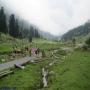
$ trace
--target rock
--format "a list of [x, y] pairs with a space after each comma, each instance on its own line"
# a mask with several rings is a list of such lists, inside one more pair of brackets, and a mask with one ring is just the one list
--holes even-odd
[[25, 69], [25, 66], [22, 66], [22, 69]]
[[64, 60], [66, 56], [63, 56], [63, 58]]
[[53, 71], [51, 71], [50, 70], [49, 75], [55, 75], [55, 72]]
[[42, 77], [43, 82], [43, 86], [44, 88], [48, 86], [48, 83], [47, 78], [48, 72], [44, 69], [46, 68], [42, 68], [42, 73], [43, 79]]
[[34, 63], [36, 61], [32, 60], [31, 59], [31, 63]]
[[5, 59], [1, 59], [2, 63], [3, 62], [7, 61]]
[[54, 50], [54, 53], [57, 53], [58, 51], [59, 50]]
[[52, 66], [53, 64], [54, 63], [50, 63], [49, 66]]

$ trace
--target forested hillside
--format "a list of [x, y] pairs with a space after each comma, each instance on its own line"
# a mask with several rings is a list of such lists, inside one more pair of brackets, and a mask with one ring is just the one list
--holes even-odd
[[84, 36], [88, 35], [90, 32], [90, 21], [86, 22], [85, 24], [75, 28], [71, 30], [62, 36], [62, 39], [65, 40], [69, 40], [75, 38], [75, 37]]
[[8, 10], [6, 6], [4, 4], [3, 8], [1, 4], [0, 5], [0, 32], [7, 34], [7, 33], [13, 37], [18, 38], [26, 38], [30, 40], [32, 40], [32, 38], [38, 38], [42, 37], [43, 38], [55, 40], [57, 37], [54, 36], [47, 32], [42, 31], [42, 30], [32, 23], [30, 23], [17, 15], [16, 13], [13, 13], [13, 11]]
[[32, 38], [39, 38], [40, 36], [38, 30], [38, 28], [34, 25], [30, 24], [27, 22], [25, 22], [25, 21], [18, 18], [13, 14], [12, 13], [9, 17], [7, 14], [4, 9], [4, 7], [1, 7], [0, 10], [0, 33], [8, 34], [13, 37], [16, 38], [21, 38], [19, 39], [26, 38], [31, 42], [32, 40]]

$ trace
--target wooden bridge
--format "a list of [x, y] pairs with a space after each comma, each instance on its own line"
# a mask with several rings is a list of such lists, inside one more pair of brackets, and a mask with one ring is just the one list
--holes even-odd
[[35, 57], [31, 57], [27, 56], [27, 57], [21, 59], [8, 62], [1, 64], [0, 65], [0, 71], [4, 70], [5, 69], [12, 68], [16, 65], [22, 65], [35, 59], [37, 58]]
[[35, 57], [31, 57], [27, 56], [27, 57], [21, 59], [8, 62], [1, 64], [0, 65], [0, 77], [4, 76], [8, 74], [9, 74], [14, 72], [9, 69], [13, 68], [17, 67], [23, 69], [22, 65], [27, 64], [25, 63], [34, 62], [32, 61], [38, 59]]

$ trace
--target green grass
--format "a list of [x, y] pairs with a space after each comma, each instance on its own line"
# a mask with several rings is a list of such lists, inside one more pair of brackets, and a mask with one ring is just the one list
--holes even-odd
[[[55, 55], [59, 57], [57, 64], [49, 68], [49, 71], [54, 71], [54, 74], [48, 76], [49, 86], [44, 90], [90, 90], [90, 52], [84, 51], [77, 51], [79, 50], [72, 52], [72, 54], [71, 55], [67, 55], [65, 52], [59, 50], [59, 52]], [[42, 80], [41, 71], [42, 67], [46, 66], [47, 65], [51, 62], [52, 58], [49, 57], [49, 59], [42, 59], [42, 62], [35, 64], [30, 64], [25, 66], [27, 67], [23, 70], [15, 69], [15, 73], [11, 75], [9, 75], [1, 79], [0, 80], [0, 87], [16, 87], [17, 89], [18, 90], [36, 90], [41, 87], [42, 87], [41, 80]], [[44, 49], [47, 54], [47, 56], [50, 56], [50, 52], [49, 51], [54, 49], [58, 49], [63, 46], [63, 47], [67, 47], [67, 46], [71, 47], [71, 44], [62, 44], [62, 46], [59, 42], [55, 42], [39, 39], [33, 39], [35, 40], [31, 43], [30, 43], [25, 40], [21, 41], [23, 40], [15, 39], [15, 41], [7, 41], [7, 43], [4, 39], [3, 43], [0, 44], [0, 52], [8, 52], [12, 51], [12, 47], [15, 43], [19, 48], [26, 45], [30, 47], [28, 48], [35, 47], [33, 48], [38, 47], [41, 49]], [[4, 57], [0, 55], [0, 59], [2, 59]], [[64, 58], [61, 57], [66, 55], [66, 57]]]
[[[24, 47], [28, 46], [30, 48], [40, 48], [40, 50], [45, 50], [45, 52], [50, 50], [55, 49], [61, 46], [60, 45], [60, 44], [56, 42], [51, 41], [42, 39], [36, 39], [34, 38], [32, 43], [29, 43], [28, 40], [24, 39], [22, 40], [10, 37], [11, 36], [2, 34], [0, 40], [0, 63], [4, 63], [2, 61], [2, 59], [5, 59], [5, 62], [10, 61], [11, 61], [10, 53], [11, 55], [12, 53], [11, 52], [13, 51], [13, 47], [17, 46], [18, 49], [24, 49]], [[14, 58], [17, 59], [17, 58], [18, 57]]]
[[0, 45], [0, 63], [2, 63], [1, 59], [7, 59], [8, 55], [8, 54], [12, 52], [12, 45], [8, 43], [3, 43], [1, 44]]
[[40, 72], [40, 67], [38, 65], [34, 65], [30, 64], [32, 65], [27, 65], [27, 67], [23, 70], [15, 70], [15, 73], [6, 77], [1, 79], [0, 82], [0, 87], [6, 87], [4, 86], [9, 87], [15, 87], [19, 90], [29, 90], [31, 87], [31, 90], [33, 90], [38, 87], [38, 83], [40, 83], [40, 75], [39, 70]]
[[38, 43], [45, 43], [52, 44], [56, 44], [56, 42], [55, 41], [43, 39], [44, 40], [40, 39], [33, 39], [33, 42]]
[[24, 39], [22, 40], [13, 38], [8, 35], [6, 35], [2, 34], [1, 37], [2, 35], [2, 39], [0, 39], [1, 40], [0, 45], [0, 51], [1, 53], [6, 52], [7, 53], [11, 51], [12, 51], [12, 47], [17, 46], [18, 48], [22, 48], [26, 46], [30, 47], [29, 48], [33, 47], [33, 48], [37, 47], [38, 48], [39, 47], [41, 49], [48, 50], [54, 48], [59, 47], [59, 43], [57, 42], [52, 41], [43, 39], [36, 39], [34, 38], [32, 43], [29, 43], [28, 40]]
[[50, 76], [49, 79], [49, 87], [45, 90], [90, 90], [90, 52], [89, 52], [76, 51], [72, 53], [72, 54], [68, 56], [67, 55], [65, 59], [59, 60], [58, 64], [54, 66], [49, 70], [51, 70], [55, 72], [55, 75]]
[[2, 43], [4, 44], [0, 44], [0, 53], [2, 53], [6, 52], [7, 53], [12, 51], [12, 45], [7, 43]]
[[[52, 50], [55, 49], [60, 48], [60, 44], [58, 43], [54, 43], [56, 42], [52, 43], [32, 43], [28, 46], [30, 47], [34, 47], [39, 48], [42, 50], [42, 49], [48, 51], [48, 50]], [[43, 40], [42, 39], [42, 41], [43, 41]]]
[[8, 87], [13, 88], [11, 87], [16, 87], [17, 90], [36, 90], [42, 87], [42, 77], [41, 73], [42, 67], [47, 66], [45, 65], [49, 64], [50, 61], [46, 59], [43, 59], [43, 62], [39, 62], [38, 64], [30, 64], [25, 66], [27, 67], [23, 70], [17, 69], [13, 71], [16, 73], [7, 76], [1, 79], [0, 80], [0, 88], [4, 87]]

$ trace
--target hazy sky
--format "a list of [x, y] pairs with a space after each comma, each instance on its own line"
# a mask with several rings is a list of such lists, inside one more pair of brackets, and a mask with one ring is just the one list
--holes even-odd
[[90, 19], [90, 0], [1, 0], [1, 2], [5, 2], [5, 5], [6, 3], [7, 7], [9, 7], [15, 12], [26, 20], [27, 20], [33, 23], [38, 26], [41, 30], [47, 31], [55, 35], [59, 35], [60, 33], [60, 35], [66, 32], [70, 29], [74, 27], [78, 26], [84, 23], [89, 19]]

